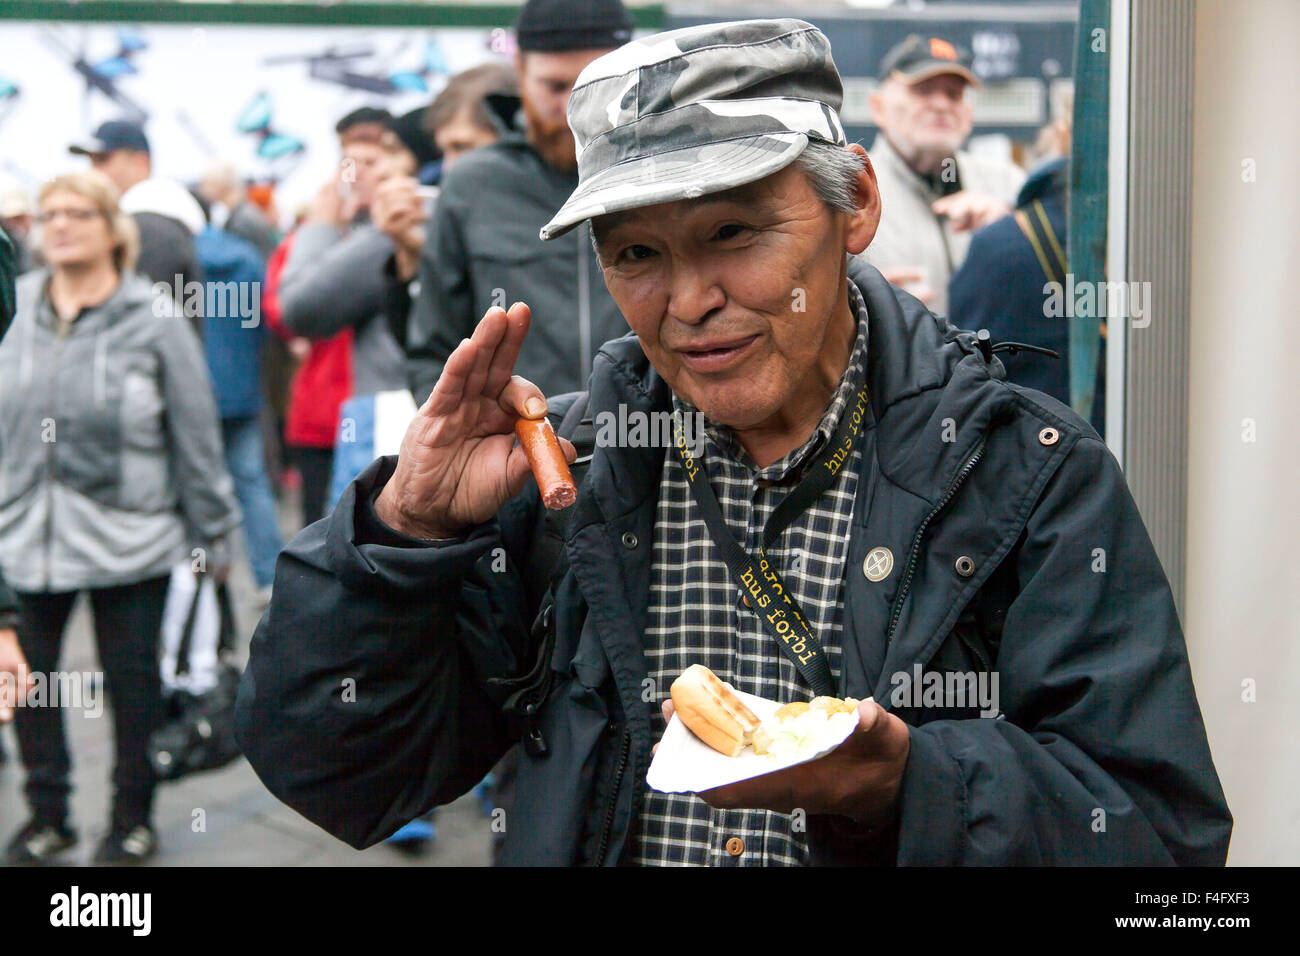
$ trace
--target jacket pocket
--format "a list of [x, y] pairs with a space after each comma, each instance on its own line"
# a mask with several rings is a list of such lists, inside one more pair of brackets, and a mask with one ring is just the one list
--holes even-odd
[[508, 831], [505, 858], [514, 864], [569, 865], [576, 864], [582, 836], [591, 825], [598, 768], [608, 744], [609, 712], [601, 692], [585, 686], [576, 677], [558, 681], [541, 713], [539, 727], [547, 743], [547, 753], [536, 757], [521, 747], [513, 822]]
[[913, 665], [912, 669], [899, 677], [893, 687], [891, 701], [897, 714], [909, 723], [920, 725], [936, 720], [960, 720], [994, 716], [1001, 712], [999, 678], [995, 665], [994, 653], [981, 632], [979, 611], [973, 602], [962, 613], [953, 628], [931, 658], [923, 666]]

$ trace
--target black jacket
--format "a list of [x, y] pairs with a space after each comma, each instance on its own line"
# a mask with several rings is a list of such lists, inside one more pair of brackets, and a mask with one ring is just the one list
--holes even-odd
[[[870, 315], [869, 382], [877, 451], [862, 467], [847, 565], [841, 694], [875, 698], [911, 725], [911, 748], [893, 832], [868, 839], [844, 818], [809, 818], [813, 861], [915, 864], [1223, 864], [1232, 823], [1211, 757], [1169, 588], [1116, 462], [1088, 426], [1056, 401], [1005, 382], [961, 334], [867, 268], [856, 276]], [[254, 769], [277, 797], [354, 847], [373, 845], [423, 811], [456, 798], [475, 784], [513, 741], [485, 679], [523, 671], [537, 596], [518, 571], [538, 524], [538, 493], [531, 487], [457, 542], [427, 546], [383, 528], [373, 514], [373, 497], [392, 473], [395, 459], [384, 457], [356, 479], [331, 516], [304, 530], [280, 556], [272, 601], [256, 632], [237, 705], [238, 736]], [[598, 448], [571, 516], [556, 606], [558, 638], [552, 660], [558, 682], [540, 716], [549, 754], [520, 759], [516, 801], [507, 818], [505, 862], [616, 864], [622, 855], [650, 760], [652, 707], [641, 695], [647, 668], [642, 646], [662, 449]], [[1002, 717], [893, 705], [891, 675], [911, 672], [915, 663], [931, 671], [997, 671]], [[630, 335], [601, 349], [590, 384], [590, 411], [668, 409], [670, 393]], [[892, 549], [895, 570], [878, 584], [864, 578], [863, 559], [877, 545]], [[967, 577], [955, 569], [962, 556], [974, 567]]]
[[585, 224], [559, 239], [543, 243], [538, 232], [577, 187], [577, 173], [553, 169], [516, 133], [465, 156], [445, 178], [421, 256], [418, 294], [411, 310], [405, 338], [412, 392], [419, 404], [429, 395], [448, 357], [463, 338], [469, 336], [488, 308], [526, 300], [533, 311], [530, 331], [516, 365], [516, 372], [553, 395], [584, 387], [595, 352], [603, 342], [625, 334], [628, 326], [607, 291]]

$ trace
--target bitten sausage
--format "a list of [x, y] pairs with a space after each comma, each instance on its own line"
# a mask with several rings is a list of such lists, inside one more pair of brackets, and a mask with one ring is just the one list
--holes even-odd
[[536, 420], [521, 418], [516, 423], [515, 430], [517, 438], [528, 459], [546, 508], [556, 510], [572, 505], [576, 499], [577, 490], [558, 439], [548, 419], [544, 417]]

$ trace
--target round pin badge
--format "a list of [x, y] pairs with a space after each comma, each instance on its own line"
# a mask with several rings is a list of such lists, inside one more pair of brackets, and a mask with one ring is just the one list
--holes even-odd
[[894, 563], [892, 552], [887, 548], [882, 546], [873, 548], [864, 559], [863, 570], [865, 577], [872, 582], [878, 582], [883, 580], [891, 573]]

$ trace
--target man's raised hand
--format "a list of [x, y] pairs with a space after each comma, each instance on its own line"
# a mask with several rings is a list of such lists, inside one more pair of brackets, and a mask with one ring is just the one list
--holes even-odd
[[[546, 400], [536, 385], [512, 373], [529, 326], [530, 310], [524, 303], [514, 303], [508, 312], [496, 307], [489, 309], [474, 331], [451, 353], [431, 394], [408, 427], [401, 446], [395, 471], [374, 503], [377, 516], [391, 528], [414, 537], [430, 539], [453, 537], [463, 529], [490, 519], [507, 499], [522, 491], [530, 473], [527, 457], [514, 440], [514, 424], [519, 417], [539, 418], [546, 414]], [[576, 450], [566, 439], [559, 440], [569, 463], [576, 459]]]

